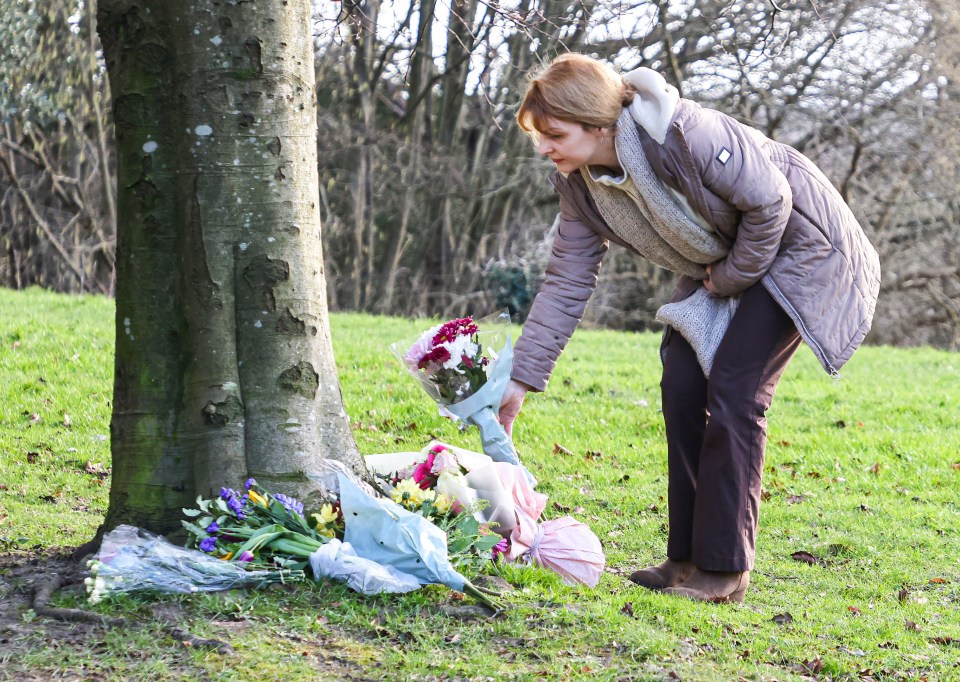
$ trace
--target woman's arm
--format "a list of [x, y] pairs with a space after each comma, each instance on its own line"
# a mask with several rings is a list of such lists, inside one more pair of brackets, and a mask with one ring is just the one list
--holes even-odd
[[544, 280], [524, 324], [522, 334], [516, 345], [512, 378], [528, 386], [532, 391], [541, 391], [545, 389], [560, 354], [579, 323], [587, 303], [596, 286], [601, 262], [608, 248], [607, 240], [585, 225], [570, 202], [561, 193], [558, 226]]

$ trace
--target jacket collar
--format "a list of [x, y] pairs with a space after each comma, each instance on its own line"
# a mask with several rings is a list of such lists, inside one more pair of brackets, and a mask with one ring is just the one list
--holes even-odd
[[660, 144], [664, 144], [667, 131], [676, 112], [680, 99], [678, 90], [670, 84], [657, 72], [645, 67], [641, 67], [623, 75], [623, 79], [636, 90], [636, 95], [629, 109], [632, 117], [637, 124], [643, 127], [650, 136]]

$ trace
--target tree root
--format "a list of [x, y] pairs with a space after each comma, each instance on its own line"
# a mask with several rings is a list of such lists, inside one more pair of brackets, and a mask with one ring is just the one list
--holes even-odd
[[[34, 586], [34, 595], [31, 606], [37, 615], [69, 622], [80, 622], [96, 624], [106, 627], [125, 627], [131, 625], [126, 618], [115, 618], [80, 609], [49, 607], [49, 602], [55, 592], [64, 585], [63, 576], [54, 572]], [[209, 647], [224, 655], [233, 654], [234, 650], [230, 644], [216, 639], [201, 638], [175, 625], [165, 624], [161, 627], [165, 632], [185, 646], [196, 647]]]
[[68, 608], [56, 608], [48, 606], [51, 596], [63, 585], [63, 579], [60, 574], [54, 573], [41, 582], [36, 586], [32, 606], [34, 612], [38, 615], [59, 620], [99, 624], [108, 627], [120, 627], [128, 624], [125, 619], [112, 618], [85, 610]]

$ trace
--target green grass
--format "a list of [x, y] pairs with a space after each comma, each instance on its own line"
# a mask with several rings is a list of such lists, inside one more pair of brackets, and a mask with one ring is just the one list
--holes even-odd
[[[262, 591], [165, 598], [128, 597], [101, 604], [100, 611], [133, 619], [137, 626], [121, 630], [66, 627], [33, 617], [26, 602], [30, 570], [12, 565], [44, 548], [74, 547], [92, 537], [106, 510], [109, 479], [96, 471], [111, 465], [108, 441], [112, 374], [113, 303], [109, 300], [0, 290], [0, 554], [0, 678], [277, 680], [304, 679], [394, 679], [803, 680], [960, 680], [960, 468], [960, 355], [928, 349], [863, 348], [835, 382], [822, 371], [804, 348], [786, 372], [769, 415], [769, 440], [756, 568], [745, 605], [700, 605], [636, 588], [625, 579], [633, 569], [662, 559], [666, 537], [666, 458], [659, 395], [658, 336], [582, 329], [572, 340], [546, 393], [530, 397], [514, 431], [518, 449], [550, 498], [548, 514], [570, 513], [591, 525], [605, 546], [609, 568], [597, 589], [571, 588], [546, 571], [506, 565], [500, 574], [515, 586], [507, 613], [493, 620], [462, 618], [444, 610], [464, 603], [446, 588], [428, 587], [410, 595], [364, 598], [334, 584], [283, 586]], [[339, 313], [331, 321], [344, 400], [363, 453], [420, 449], [432, 436], [476, 450], [476, 432], [461, 432], [442, 418], [387, 350], [388, 343], [420, 332], [424, 322]], [[196, 634], [228, 640], [237, 652], [232, 657], [183, 646], [161, 631], [163, 613]], [[83, 606], [82, 594], [66, 590], [57, 605]], [[811, 566], [790, 557], [803, 550], [820, 560]]]

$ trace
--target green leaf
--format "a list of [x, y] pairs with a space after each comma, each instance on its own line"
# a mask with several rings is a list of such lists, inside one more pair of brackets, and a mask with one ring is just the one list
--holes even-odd
[[195, 518], [205, 512], [201, 509], [189, 509], [183, 508], [182, 512], [186, 517]]

